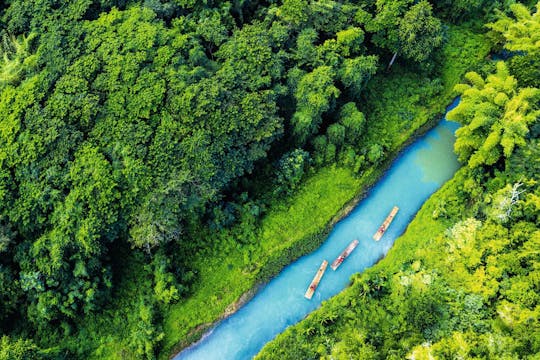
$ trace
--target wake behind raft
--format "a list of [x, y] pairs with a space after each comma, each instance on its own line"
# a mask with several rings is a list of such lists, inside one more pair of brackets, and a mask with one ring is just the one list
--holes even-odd
[[[306, 292], [304, 296], [308, 299], [312, 298], [316, 289], [318, 286], [326, 270], [328, 263], [327, 259], [323, 261], [319, 269], [315, 275]], [[397, 206], [394, 206], [387, 217], [374, 235], [373, 238], [374, 240], [379, 241], [386, 231], [392, 222], [399, 209]], [[353, 240], [347, 247], [334, 261], [331, 265], [331, 268], [335, 271], [342, 263], [352, 252], [357, 246], [359, 242], [358, 240]]]

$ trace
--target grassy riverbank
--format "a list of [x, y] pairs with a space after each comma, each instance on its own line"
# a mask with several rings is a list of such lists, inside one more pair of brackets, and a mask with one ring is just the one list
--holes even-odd
[[[165, 305], [155, 300], [156, 286], [166, 284], [161, 290], [167, 289], [167, 278], [155, 278], [156, 269], [161, 266], [170, 267], [167, 257], [150, 257], [141, 252], [132, 252], [129, 241], [117, 246], [107, 256], [114, 260], [114, 285], [108, 302], [100, 311], [73, 319], [73, 324], [64, 322], [46, 337], [39, 335], [39, 344], [54, 356], [55, 351], [63, 351], [75, 358], [96, 359], [116, 359], [152, 357], [157, 352], [162, 360], [197, 339], [208, 326], [234, 310], [259, 284], [268, 280], [290, 262], [317, 247], [323, 240], [334, 222], [343, 216], [384, 171], [400, 149], [434, 124], [455, 95], [451, 90], [467, 70], [481, 65], [489, 50], [489, 43], [483, 35], [474, 33], [466, 26], [448, 28], [448, 41], [440, 53], [438, 72], [430, 79], [418, 69], [406, 69], [397, 62], [389, 73], [383, 70], [371, 80], [358, 105], [367, 118], [365, 131], [355, 149], [359, 157], [364, 156], [371, 145], [379, 145], [385, 154], [371, 167], [366, 159], [359, 174], [341, 165], [330, 165], [310, 171], [292, 195], [277, 197], [265, 203], [267, 209], [263, 218], [248, 215], [231, 228], [218, 231], [200, 228], [196, 231], [199, 240], [193, 242], [209, 244], [192, 257], [189, 253], [189, 270], [179, 269], [180, 276], [186, 276], [187, 270], [192, 274], [192, 279], [181, 282], [193, 284], [188, 290], [184, 288], [180, 302], [172, 305]], [[178, 250], [174, 257], [181, 258], [187, 256]]]
[[[255, 234], [259, 245], [236, 247], [230, 246], [214, 256], [199, 255], [194, 262], [194, 267], [198, 273], [199, 279], [191, 297], [172, 306], [165, 318], [164, 358], [180, 339], [185, 339], [197, 326], [204, 325], [187, 340], [195, 340], [206, 327], [225, 313], [233, 311], [230, 306], [245, 292], [256, 285], [258, 279], [261, 279], [261, 271], [265, 272], [262, 278], [266, 278], [280, 268], [275, 265], [268, 266], [272, 259], [286, 257], [288, 251], [303, 240], [304, 246], [309, 248], [311, 241], [304, 240], [314, 238], [320, 232], [356, 191], [361, 183], [349, 170], [326, 168], [307, 180], [299, 192], [291, 199], [274, 207], [264, 219]], [[300, 250], [295, 255], [299, 255], [304, 251]]]
[[[531, 10], [519, 4], [510, 7], [516, 19], [505, 18], [491, 26], [508, 40], [504, 48], [524, 52], [506, 61], [498, 61], [491, 71], [469, 73], [458, 89], [461, 96], [461, 103], [448, 114], [448, 118], [458, 120], [462, 127], [456, 133], [455, 152], [464, 165], [449, 182], [428, 199], [385, 259], [363, 273], [354, 276], [350, 287], [325, 303], [300, 323], [290, 327], [263, 348], [256, 358], [262, 360], [313, 359], [538, 359], [540, 354], [540, 266], [540, 188], [537, 177], [540, 170], [540, 81], [528, 75], [535, 69], [534, 61], [527, 62], [523, 68], [512, 68], [514, 61], [520, 62], [526, 48], [538, 58], [538, 46], [526, 47], [534, 28], [538, 27], [539, 1], [534, 17], [528, 14]], [[502, 127], [505, 131], [518, 126], [523, 130], [512, 139], [510, 148], [499, 132]], [[486, 127], [485, 119], [493, 122]]]
[[538, 292], [538, 246], [540, 239], [538, 206], [532, 206], [540, 191], [535, 181], [529, 183], [526, 190], [531, 194], [517, 205], [514, 219], [502, 224], [490, 214], [494, 206], [484, 201], [504, 189], [504, 185], [533, 178], [537, 175], [538, 139], [533, 139], [508, 162], [506, 171], [487, 177], [485, 186], [469, 187], [474, 180], [474, 173], [464, 167], [427, 201], [385, 258], [368, 270], [353, 277], [352, 285], [330, 300], [300, 323], [290, 327], [263, 348], [256, 358], [260, 360], [317, 358], [347, 359], [351, 358], [374, 359], [484, 358], [497, 359], [537, 358], [540, 352]]
[[[162, 359], [199, 337], [205, 329], [224, 314], [234, 311], [234, 304], [242, 295], [262, 281], [266, 281], [284, 266], [296, 258], [318, 246], [327, 233], [329, 226], [347, 212], [347, 206], [381, 175], [387, 163], [383, 162], [358, 176], [349, 170], [336, 167], [323, 168], [308, 177], [294, 196], [287, 199], [276, 201], [253, 234], [257, 243], [236, 246], [228, 240], [220, 241], [212, 256], [199, 255], [194, 263], [199, 279], [189, 298], [172, 306], [165, 315]], [[365, 98], [369, 128], [364, 140], [368, 142], [377, 137], [387, 150], [387, 159], [391, 159], [396, 154], [418, 129], [426, 130], [436, 121], [455, 95], [452, 89], [466, 71], [482, 62], [489, 51], [489, 44], [484, 37], [465, 28], [451, 27], [448, 34], [448, 41], [443, 50], [444, 61], [439, 82], [430, 81], [417, 74], [396, 67], [391, 73], [380, 75], [371, 82]], [[219, 238], [228, 239], [230, 235], [235, 233], [234, 229], [227, 234], [216, 235]]]

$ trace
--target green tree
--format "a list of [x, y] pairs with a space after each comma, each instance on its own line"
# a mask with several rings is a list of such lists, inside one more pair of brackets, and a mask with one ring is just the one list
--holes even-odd
[[339, 113], [339, 121], [345, 128], [345, 136], [346, 142], [352, 145], [356, 145], [364, 131], [366, 123], [366, 119], [363, 113], [359, 111], [355, 103], [349, 102], [342, 106]]
[[333, 123], [335, 124], [330, 125], [327, 130], [327, 134], [329, 141], [337, 147], [341, 147], [344, 143], [345, 139], [346, 131], [344, 126], [338, 123]]
[[503, 155], [506, 159], [511, 155], [515, 147], [525, 145], [525, 137], [531, 125], [540, 113], [536, 104], [536, 99], [540, 95], [539, 90], [532, 88], [518, 89], [516, 80], [509, 75], [507, 67], [503, 62], [498, 62], [496, 73], [488, 76], [486, 82], [476, 73], [468, 73], [466, 77], [471, 85], [462, 84], [455, 87], [462, 95], [461, 103], [447, 115], [448, 119], [458, 121], [464, 126], [456, 131], [457, 138], [455, 148], [460, 160], [468, 163], [469, 167], [473, 168], [483, 165], [494, 165]]
[[369, 147], [369, 149], [367, 155], [368, 160], [373, 163], [378, 163], [381, 159], [384, 153], [383, 150], [382, 146], [378, 144], [374, 144]]
[[23, 78], [25, 73], [29, 73], [36, 67], [37, 54], [31, 54], [31, 47], [36, 35], [32, 33], [28, 36], [21, 36], [19, 40], [5, 30], [0, 30], [0, 89], [4, 86], [9, 84], [13, 85], [18, 83]]
[[441, 46], [443, 41], [442, 30], [442, 25], [440, 20], [433, 16], [432, 11], [432, 6], [426, 0], [422, 0], [411, 7], [404, 15], [399, 24], [399, 47], [404, 56], [415, 61], [420, 62], [427, 60], [435, 49]]
[[305, 151], [300, 149], [296, 149], [291, 152], [287, 153], [280, 159], [278, 163], [276, 183], [277, 187], [277, 192], [288, 194], [291, 194], [297, 187], [300, 183], [308, 167], [310, 158], [308, 153]]
[[340, 93], [334, 84], [332, 68], [327, 66], [321, 66], [304, 76], [300, 81], [296, 90], [295, 95], [297, 102], [297, 110], [291, 121], [294, 127], [295, 134], [301, 143], [305, 142], [311, 135], [317, 131], [322, 119], [322, 114], [327, 111], [334, 105], [334, 101]]
[[513, 19], [500, 12], [498, 21], [486, 25], [490, 28], [501, 35], [504, 40], [504, 47], [511, 51], [518, 52], [520, 56], [514, 56], [509, 61], [509, 70], [515, 75], [522, 85], [529, 86], [540, 87], [540, 43], [538, 40], [538, 33], [540, 33], [540, 2], [536, 6], [537, 9], [535, 13], [531, 13], [524, 5], [518, 3], [510, 5], [510, 8], [516, 19]]
[[283, 19], [283, 21], [290, 24], [294, 26], [298, 26], [304, 23], [309, 19], [310, 13], [310, 7], [307, 0], [284, 0], [282, 5], [278, 9], [276, 13], [277, 16]]
[[493, 23], [486, 25], [490, 28], [502, 34], [505, 40], [505, 48], [514, 51], [519, 51], [534, 55], [540, 55], [540, 45], [538, 41], [538, 35], [540, 32], [540, 1], [536, 4], [537, 11], [533, 15], [525, 5], [518, 3], [510, 5], [510, 9], [515, 17], [515, 20], [503, 14], [499, 14], [500, 19]]
[[378, 57], [374, 56], [361, 56], [354, 58], [348, 58], [344, 60], [338, 71], [341, 82], [350, 92], [350, 93], [354, 98], [359, 99], [362, 90], [363, 90], [367, 83], [376, 72], [378, 64]]

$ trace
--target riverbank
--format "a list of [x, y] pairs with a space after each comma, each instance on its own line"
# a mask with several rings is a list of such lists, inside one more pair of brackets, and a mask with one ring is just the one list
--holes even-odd
[[[383, 94], [377, 104], [371, 104], [368, 120], [382, 117], [381, 127], [392, 123], [385, 142], [388, 148], [385, 161], [376, 167], [368, 169], [359, 178], [348, 169], [327, 167], [320, 170], [310, 176], [298, 192], [292, 197], [274, 205], [262, 221], [258, 232], [257, 245], [241, 246], [211, 258], [199, 257], [195, 262], [195, 267], [199, 269], [199, 281], [188, 299], [172, 306], [165, 316], [163, 350], [159, 358], [164, 358], [199, 338], [217, 319], [221, 319], [229, 306], [236, 303], [246, 292], [271, 278], [290, 262], [318, 247], [335, 223], [348, 214], [357, 202], [361, 200], [371, 185], [381, 176], [400, 150], [434, 125], [453, 97], [452, 88], [469, 68], [481, 62], [490, 50], [487, 40], [480, 35], [470, 33], [466, 28], [450, 28], [449, 41], [442, 52], [447, 65], [442, 71], [443, 84], [437, 97], [422, 100], [422, 93], [428, 93], [433, 84], [423, 81], [422, 77], [409, 73], [404, 76], [400, 69], [391, 74], [382, 75], [370, 88], [374, 94]], [[403, 81], [416, 78], [418, 86], [405, 95], [392, 93], [396, 87], [403, 88]], [[401, 118], [395, 116], [395, 108], [407, 108], [412, 121], [403, 122]]]
[[[490, 359], [515, 358], [535, 358], [540, 348], [538, 339], [539, 329], [534, 320], [538, 318], [538, 297], [534, 282], [538, 277], [538, 250], [540, 232], [538, 228], [538, 210], [535, 216], [520, 213], [510, 223], [500, 224], [488, 216], [490, 204], [485, 202], [499, 187], [537, 174], [532, 151], [524, 150], [516, 154], [505, 171], [488, 177], [483, 186], [470, 187], [475, 175], [466, 167], [460, 169], [453, 178], [427, 200], [384, 259], [364, 272], [353, 276], [351, 286], [325, 303], [300, 323], [290, 327], [265, 346], [257, 355], [256, 360], [290, 360], [310, 358], [363, 358], [367, 359], [388, 358], [410, 359], [445, 358], [475, 358], [479, 356]], [[537, 147], [537, 141], [531, 141], [530, 148]]]

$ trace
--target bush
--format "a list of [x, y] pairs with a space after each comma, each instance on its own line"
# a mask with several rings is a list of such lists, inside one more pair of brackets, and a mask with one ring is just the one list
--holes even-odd
[[300, 149], [296, 149], [291, 152], [287, 153], [279, 160], [276, 174], [277, 176], [276, 192], [288, 194], [292, 193], [296, 188], [300, 182], [304, 174], [310, 159], [309, 153]]
[[358, 110], [356, 104], [352, 102], [349, 102], [342, 106], [340, 110], [339, 116], [340, 122], [345, 127], [346, 133], [346, 142], [353, 145], [359, 140], [362, 133], [363, 133], [366, 120], [364, 114]]
[[382, 146], [378, 144], [375, 144], [370, 146], [367, 156], [368, 160], [372, 163], [375, 164], [382, 158], [383, 154], [383, 150]]
[[343, 145], [345, 138], [345, 127], [337, 123], [330, 125], [327, 131], [329, 141], [337, 147], [341, 147]]

